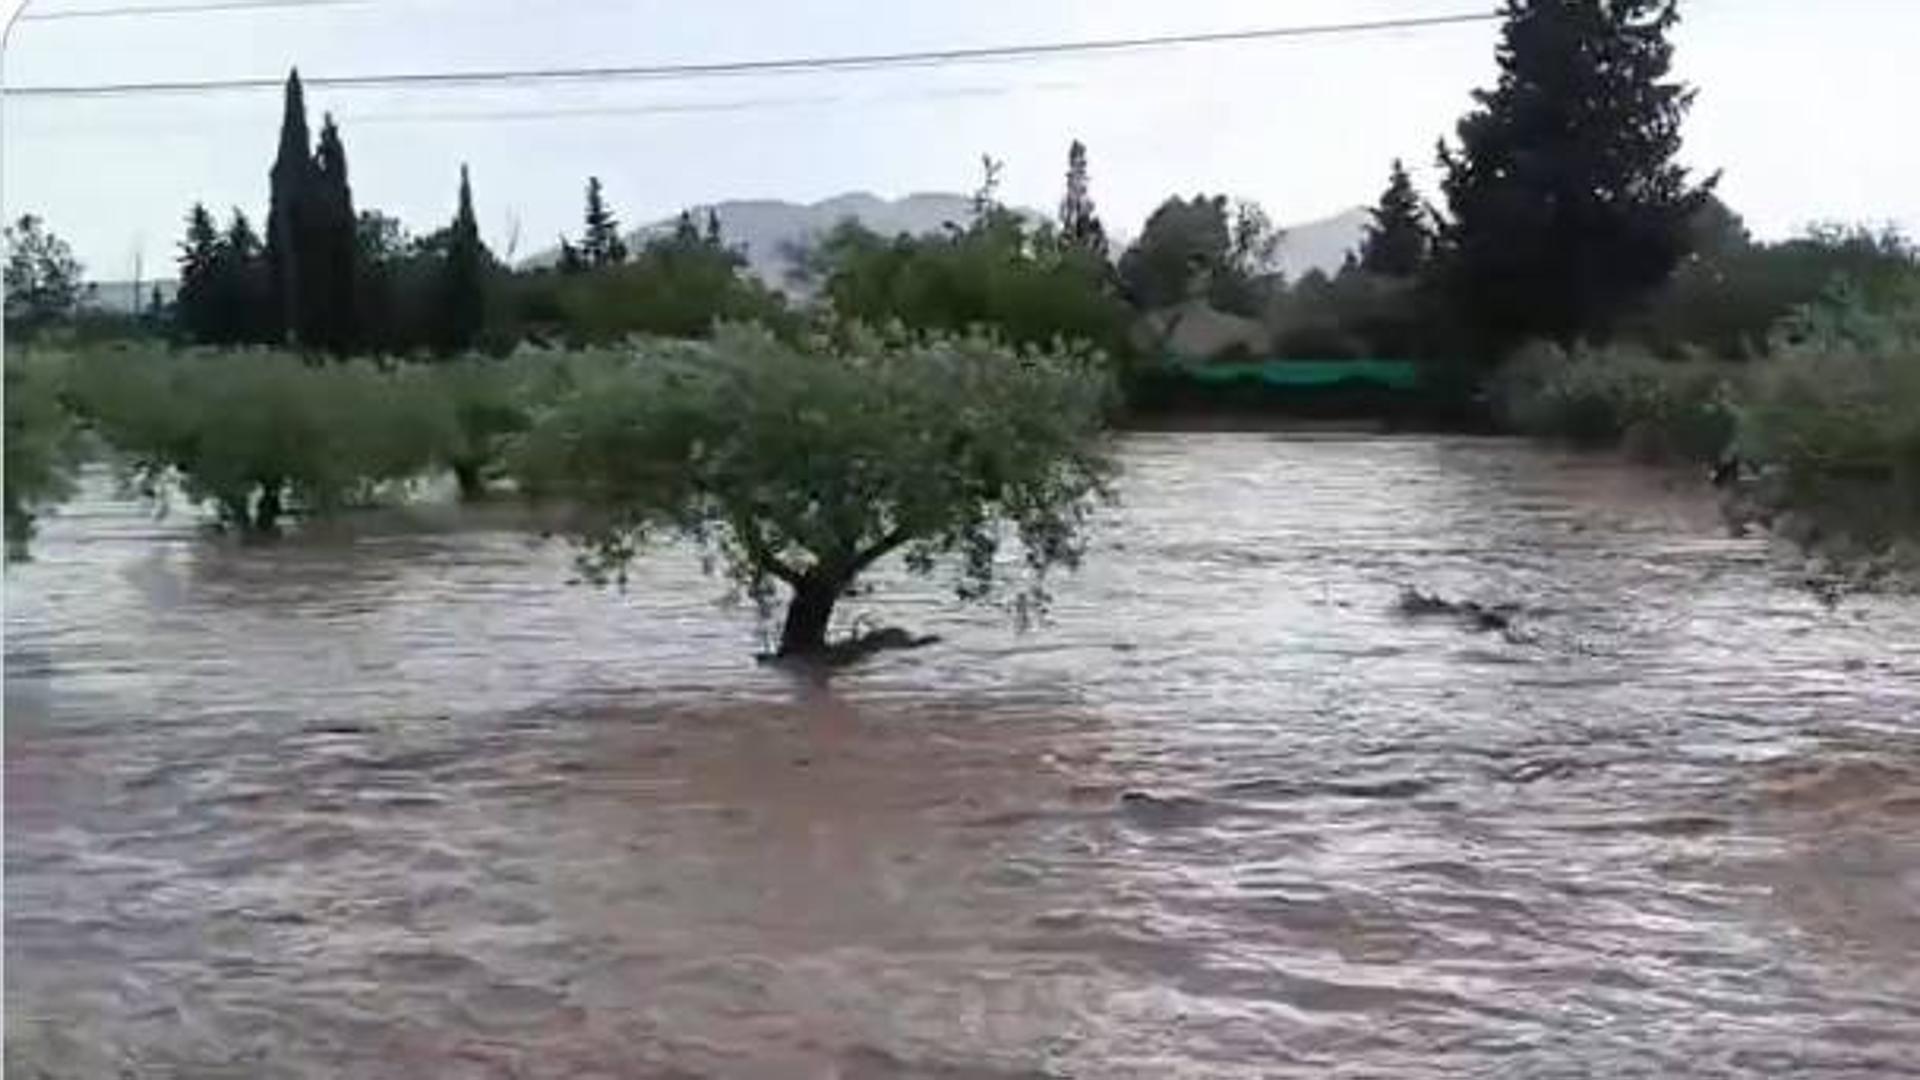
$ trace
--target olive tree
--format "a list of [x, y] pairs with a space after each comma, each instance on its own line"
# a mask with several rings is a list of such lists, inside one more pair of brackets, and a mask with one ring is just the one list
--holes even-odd
[[1112, 389], [1098, 357], [1069, 349], [1013, 351], [982, 336], [887, 341], [861, 330], [795, 347], [755, 328], [723, 327], [713, 341], [639, 344], [617, 362], [582, 365], [575, 387], [538, 416], [515, 460], [523, 489], [565, 498], [585, 512], [575, 528], [583, 567], [597, 580], [624, 580], [626, 566], [648, 536], [663, 532], [690, 537], [765, 609], [783, 586], [789, 598], [777, 652], [782, 657], [831, 655], [827, 632], [836, 602], [878, 561], [897, 552], [916, 574], [951, 567], [963, 599], [995, 596], [1002, 542], [1017, 541], [1026, 561], [1021, 603], [1045, 598], [1040, 588], [1049, 567], [1078, 564], [1088, 515], [1108, 494], [1112, 465], [1103, 429]]
[[364, 362], [313, 365], [290, 353], [267, 350], [189, 350], [176, 353], [142, 348], [102, 351], [80, 355], [68, 383], [76, 409], [116, 453], [139, 487], [158, 497], [175, 481], [191, 500], [211, 503], [222, 525], [252, 539], [275, 535], [289, 511], [315, 517], [373, 499], [380, 488], [416, 477], [436, 464], [436, 451], [454, 442], [452, 411], [428, 381], [402, 378]]

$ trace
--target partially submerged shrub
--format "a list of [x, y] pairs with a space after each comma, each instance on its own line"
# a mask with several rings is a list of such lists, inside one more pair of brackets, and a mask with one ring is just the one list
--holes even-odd
[[1884, 548], [1903, 536], [1920, 536], [1920, 286], [1906, 298], [1884, 306], [1870, 304], [1855, 290], [1840, 287], [1819, 303], [1802, 308], [1780, 326], [1769, 357], [1759, 365], [1739, 411], [1738, 453], [1759, 467], [1750, 495], [1758, 517], [1795, 516], [1792, 532], [1811, 541]]
[[65, 357], [10, 352], [5, 359], [4, 508], [5, 536], [10, 552], [21, 553], [39, 515], [70, 495], [74, 470], [78, 460], [76, 431], [59, 397]]
[[288, 510], [320, 515], [373, 497], [382, 485], [414, 477], [433, 464], [437, 450], [455, 441], [450, 413], [427, 383], [394, 376], [367, 362], [311, 364], [292, 354], [267, 350], [165, 352], [131, 349], [85, 354], [74, 364], [70, 388], [77, 408], [121, 455], [134, 478], [151, 495], [176, 478], [189, 498], [211, 502], [224, 525], [249, 534], [273, 533]]
[[504, 476], [504, 454], [510, 440], [529, 425], [529, 405], [543, 397], [556, 393], [553, 355], [528, 350], [503, 359], [474, 354], [454, 360], [402, 369], [399, 375], [411, 391], [426, 396], [419, 413], [432, 416], [429, 429], [436, 438], [428, 457], [454, 474], [462, 499], [482, 498], [494, 482]]
[[1594, 447], [1625, 446], [1637, 456], [1659, 460], [1712, 460], [1718, 458], [1733, 439], [1735, 372], [1725, 366], [1702, 360], [1665, 361], [1639, 348], [1577, 346], [1571, 352], [1543, 342], [1523, 348], [1497, 375], [1491, 387], [1494, 406], [1504, 424], [1523, 433]]

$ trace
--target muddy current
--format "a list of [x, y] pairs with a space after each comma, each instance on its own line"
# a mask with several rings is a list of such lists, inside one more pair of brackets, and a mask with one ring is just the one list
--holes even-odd
[[[957, 605], [942, 585], [884, 572], [842, 615], [941, 634], [940, 645], [879, 657], [824, 684], [756, 664], [758, 621], [682, 550], [649, 555], [624, 594], [570, 583], [570, 554], [502, 509], [377, 511], [267, 547], [210, 538], [180, 507], [161, 519], [96, 476], [5, 578], [5, 1028], [8, 1077], [757, 1078], [1895, 1076], [1920, 1063], [1920, 601], [1884, 596], [1825, 602], [1757, 538], [1732, 539], [1691, 480], [1494, 440], [1187, 434], [1130, 437], [1119, 505], [1103, 517], [1086, 567], [1057, 581], [1050, 621], [1022, 634], [1002, 611]], [[1511, 611], [1504, 627], [1397, 608], [1406, 587]]]

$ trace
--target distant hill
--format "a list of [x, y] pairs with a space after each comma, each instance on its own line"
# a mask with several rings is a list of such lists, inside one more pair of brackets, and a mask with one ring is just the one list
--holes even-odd
[[[744, 248], [750, 271], [778, 289], [796, 290], [789, 251], [816, 240], [849, 217], [883, 236], [932, 234], [942, 231], [948, 224], [963, 225], [972, 217], [972, 197], [953, 193], [919, 193], [892, 200], [858, 191], [807, 204], [776, 200], [732, 200], [711, 204], [727, 243]], [[1288, 227], [1276, 251], [1276, 266], [1291, 282], [1315, 268], [1331, 275], [1338, 270], [1348, 251], [1357, 248], [1370, 217], [1365, 207], [1356, 207], [1333, 216]], [[636, 246], [650, 236], [672, 229], [675, 219], [667, 218], [635, 229], [630, 236]], [[548, 249], [527, 258], [521, 265], [532, 267], [551, 265], [557, 258], [557, 249]], [[1045, 216], [1027, 208], [1017, 211], [1036, 223]], [[704, 219], [707, 206], [694, 209]]]

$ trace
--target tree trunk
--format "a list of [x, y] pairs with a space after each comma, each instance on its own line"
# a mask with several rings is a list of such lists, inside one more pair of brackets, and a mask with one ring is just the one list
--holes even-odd
[[250, 533], [252, 529], [251, 492], [244, 492], [237, 495], [222, 496], [218, 500], [220, 525], [224, 529], [229, 529], [243, 535]]
[[473, 502], [486, 498], [487, 488], [481, 464], [477, 462], [457, 461], [452, 467], [458, 486], [460, 497], [463, 502]]
[[793, 595], [788, 607], [777, 655], [781, 657], [816, 656], [825, 652], [827, 647], [827, 632], [833, 609], [841, 590], [840, 583], [808, 574], [793, 584]]
[[255, 536], [262, 537], [274, 535], [277, 531], [279, 519], [283, 511], [280, 481], [263, 482], [255, 507], [252, 525], [250, 530]]

